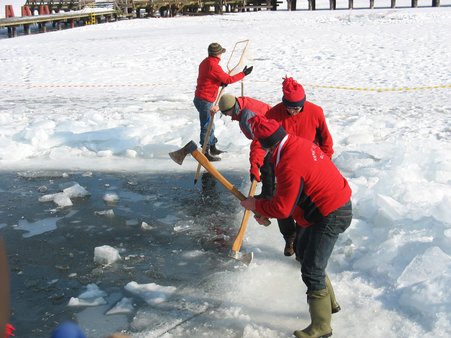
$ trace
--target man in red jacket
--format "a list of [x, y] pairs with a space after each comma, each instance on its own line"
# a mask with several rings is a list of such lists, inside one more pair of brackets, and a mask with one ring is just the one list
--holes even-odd
[[[331, 158], [333, 154], [333, 141], [327, 125], [323, 111], [321, 107], [311, 102], [306, 100], [306, 95], [303, 86], [290, 77], [285, 77], [282, 87], [283, 93], [282, 102], [273, 107], [265, 116], [269, 119], [273, 119], [277, 121], [281, 124], [288, 134], [295, 135], [311, 141], [318, 145], [325, 155]], [[291, 256], [295, 253], [294, 243], [296, 227], [292, 216], [285, 219], [278, 219], [279, 229], [285, 240], [285, 245], [284, 252], [285, 256]], [[265, 160], [262, 169], [262, 193], [256, 198], [270, 198], [274, 190], [274, 177], [272, 168], [268, 156]]]
[[245, 96], [238, 97], [228, 94], [224, 94], [220, 99], [217, 107], [213, 107], [214, 111], [220, 110], [222, 114], [231, 117], [232, 121], [238, 121], [241, 130], [246, 137], [252, 141], [250, 147], [250, 153], [249, 157], [251, 165], [250, 168], [250, 175], [251, 181], [255, 180], [260, 183], [260, 167], [262, 167], [266, 153], [266, 150], [262, 148], [257, 139], [255, 139], [250, 125], [249, 120], [255, 116], [260, 115], [265, 115], [271, 108], [271, 106], [261, 101]]
[[317, 145], [310, 141], [293, 135], [287, 134], [283, 127], [275, 120], [268, 120], [264, 117], [258, 116], [250, 120], [253, 133], [264, 148], [272, 150], [271, 162], [274, 166], [275, 175], [277, 182], [274, 195], [271, 199], [257, 199], [250, 197], [240, 203], [244, 208], [257, 212], [261, 217], [256, 219], [261, 225], [266, 218], [275, 218], [282, 219], [291, 216], [296, 222], [298, 231], [296, 235], [296, 253], [301, 263], [302, 278], [307, 287], [307, 295], [311, 319], [311, 323], [305, 330], [298, 330], [294, 332], [295, 337], [308, 338], [328, 337], [332, 334], [331, 323], [331, 300], [332, 288], [327, 285], [325, 270], [338, 236], [348, 228], [352, 219], [351, 189], [347, 181], [341, 174], [330, 159]]
[[[213, 104], [217, 98], [219, 87], [227, 85], [239, 81], [252, 72], [253, 66], [244, 68], [243, 71], [235, 75], [231, 76], [224, 72], [219, 63], [221, 59], [221, 55], [227, 51], [219, 43], [211, 43], [208, 48], [208, 57], [203, 60], [200, 64], [195, 95], [193, 102], [199, 113], [200, 125], [200, 143], [202, 147], [210, 120], [212, 114], [211, 109]], [[211, 161], [219, 161], [221, 158], [216, 156], [223, 152], [216, 147], [217, 140], [214, 134], [214, 125], [211, 130], [205, 155]]]

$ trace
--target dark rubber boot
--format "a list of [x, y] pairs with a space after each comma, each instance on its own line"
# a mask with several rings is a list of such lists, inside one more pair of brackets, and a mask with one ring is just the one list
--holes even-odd
[[277, 219], [279, 229], [285, 241], [284, 254], [286, 256], [291, 256], [295, 254], [295, 247], [294, 243], [296, 235], [296, 225], [294, 220], [291, 216], [287, 218], [283, 219]]
[[295, 252], [294, 247], [294, 241], [288, 240], [285, 245], [284, 251], [284, 255], [286, 256], [290, 256], [294, 255]]
[[210, 147], [207, 147], [205, 153], [205, 155], [210, 162], [221, 161], [221, 158], [213, 155], [210, 151]]
[[226, 151], [219, 150], [216, 146], [216, 144], [214, 144], [210, 146], [210, 154], [215, 156], [220, 155], [220, 154], [225, 152]]

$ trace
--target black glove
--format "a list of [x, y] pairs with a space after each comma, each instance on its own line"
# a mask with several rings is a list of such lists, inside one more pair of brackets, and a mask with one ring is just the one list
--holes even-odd
[[249, 67], [249, 69], [246, 65], [243, 70], [243, 72], [245, 75], [245, 76], [249, 75], [252, 71], [253, 70], [253, 66]]
[[225, 83], [221, 83], [221, 87], [225, 88], [226, 87], [229, 85]]

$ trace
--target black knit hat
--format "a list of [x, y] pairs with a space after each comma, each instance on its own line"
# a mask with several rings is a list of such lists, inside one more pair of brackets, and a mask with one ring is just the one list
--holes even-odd
[[226, 49], [222, 47], [219, 43], [211, 43], [208, 47], [208, 54], [211, 56], [216, 56], [226, 52]]

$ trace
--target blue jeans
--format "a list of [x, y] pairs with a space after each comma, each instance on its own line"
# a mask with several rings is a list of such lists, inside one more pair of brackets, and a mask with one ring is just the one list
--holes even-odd
[[[200, 127], [200, 145], [203, 146], [204, 141], [210, 121], [211, 117], [212, 118], [210, 114], [210, 110], [213, 105], [213, 103], [203, 100], [199, 98], [195, 97], [193, 101], [194, 104], [199, 113]], [[217, 141], [214, 134], [214, 125], [213, 123], [210, 135], [208, 145], [214, 145]]]
[[352, 218], [352, 204], [349, 200], [345, 205], [325, 217], [321, 217], [318, 221], [309, 227], [305, 228], [297, 227], [296, 242], [296, 254], [298, 259], [301, 263], [301, 268], [302, 278], [307, 287], [307, 292], [318, 291], [326, 288], [325, 280], [327, 264], [339, 235], [345, 231], [350, 225]]

